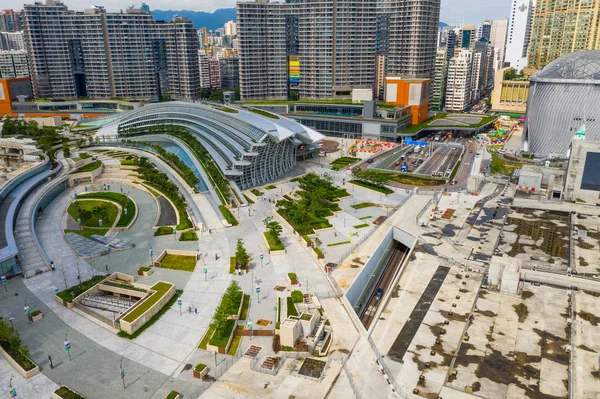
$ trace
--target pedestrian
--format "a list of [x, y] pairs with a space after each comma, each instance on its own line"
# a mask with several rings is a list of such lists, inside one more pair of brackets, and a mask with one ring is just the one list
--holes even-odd
[[198, 312], [198, 309], [196, 308], [194, 308], [195, 313], [197, 316]]
[[53, 369], [53, 365], [51, 356], [49, 355], [48, 354], [48, 358], [50, 365], [51, 369]]
[[105, 269], [106, 267], [106, 271], [110, 270], [108, 269], [108, 265], [106, 263]]
[[337, 237], [337, 233], [338, 232], [334, 231], [334, 236]]
[[192, 307], [190, 305], [188, 308], [188, 312], [190, 315], [192, 311]]

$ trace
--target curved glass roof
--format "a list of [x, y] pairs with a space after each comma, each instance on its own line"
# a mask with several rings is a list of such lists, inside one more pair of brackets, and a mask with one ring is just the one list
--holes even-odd
[[600, 50], [586, 50], [572, 53], [563, 56], [551, 62], [543, 69], [532, 76], [530, 80], [535, 81], [557, 81], [572, 80], [595, 81], [594, 83], [600, 84]]

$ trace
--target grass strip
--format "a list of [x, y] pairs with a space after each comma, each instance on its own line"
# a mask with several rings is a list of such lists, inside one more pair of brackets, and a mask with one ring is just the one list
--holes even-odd
[[200, 349], [206, 350], [207, 346], [208, 343], [210, 339], [214, 332], [214, 329], [210, 327], [209, 327], [198, 347]]
[[343, 242], [338, 242], [330, 244], [327, 244], [328, 247], [332, 247], [341, 245], [350, 244], [351, 244], [351, 241], [341, 241]]
[[71, 173], [73, 174], [86, 172], [90, 172], [97, 169], [102, 165], [102, 161], [95, 161], [91, 163], [83, 166], [82, 166]]
[[361, 224], [353, 226], [353, 228], [358, 229], [368, 227], [369, 225], [365, 223]]
[[85, 228], [81, 230], [74, 230], [66, 229], [65, 228], [64, 233], [74, 233], [87, 238], [91, 238], [92, 235], [99, 235], [103, 236], [110, 230], [107, 228]]
[[237, 220], [230, 211], [230, 210], [223, 205], [219, 205], [219, 209], [225, 218], [228, 223], [234, 226], [238, 226], [238, 222]]
[[244, 296], [241, 314], [240, 316], [240, 320], [246, 320], [248, 315], [250, 300], [250, 295], [246, 295], [246, 293]]
[[168, 301], [162, 309], [136, 331], [132, 334], [129, 334], [123, 331], [118, 332], [118, 336], [129, 339], [134, 339], [138, 336], [144, 331], [151, 326], [163, 316], [175, 303], [179, 297], [181, 297], [183, 290], [177, 290], [175, 295]]
[[152, 290], [156, 291], [149, 297], [137, 306], [128, 314], [121, 320], [131, 323], [141, 316], [164, 296], [169, 290], [173, 285], [173, 284], [162, 282], [158, 282], [151, 287]]
[[393, 193], [394, 193], [394, 191], [386, 187], [384, 187], [358, 180], [350, 180], [350, 183], [352, 183], [356, 185], [382, 193], [386, 195]]
[[365, 220], [373, 217], [371, 216], [366, 216], [358, 218], [360, 220]]

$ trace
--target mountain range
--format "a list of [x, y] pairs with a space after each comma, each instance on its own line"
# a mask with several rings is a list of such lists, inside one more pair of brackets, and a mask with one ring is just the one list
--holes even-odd
[[225, 23], [231, 20], [236, 21], [236, 8], [224, 8], [222, 9], [218, 9], [212, 13], [209, 13], [200, 11], [178, 10], [153, 10], [152, 14], [155, 20], [169, 21], [176, 15], [188, 18], [194, 25], [198, 29], [204, 27], [208, 30], [215, 30], [223, 27]]
[[[223, 27], [225, 23], [231, 20], [236, 21], [236, 8], [224, 8], [222, 9], [218, 9], [212, 13], [209, 13], [200, 11], [178, 10], [153, 10], [152, 14], [155, 20], [164, 20], [169, 21], [176, 15], [188, 18], [194, 25], [198, 29], [204, 27], [208, 30], [215, 30]], [[441, 21], [439, 25], [440, 29], [449, 25]]]

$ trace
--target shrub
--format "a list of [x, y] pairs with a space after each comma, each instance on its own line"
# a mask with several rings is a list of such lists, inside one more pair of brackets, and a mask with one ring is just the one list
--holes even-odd
[[238, 222], [237, 220], [230, 211], [230, 210], [223, 205], [219, 205], [219, 209], [225, 218], [228, 223], [234, 226], [238, 226]]
[[297, 290], [293, 290], [291, 294], [291, 297], [294, 303], [302, 303], [304, 300], [304, 296], [301, 291]]
[[273, 352], [278, 353], [281, 349], [281, 345], [280, 336], [279, 334], [275, 334], [273, 337], [272, 346]]
[[198, 239], [197, 234], [193, 231], [188, 231], [181, 234], [179, 241], [198, 241]]
[[169, 226], [161, 226], [155, 231], [154, 236], [158, 236], [174, 234], [173, 228]]
[[204, 364], [200, 363], [196, 365], [195, 368], [196, 371], [200, 372], [206, 368], [207, 366]]

